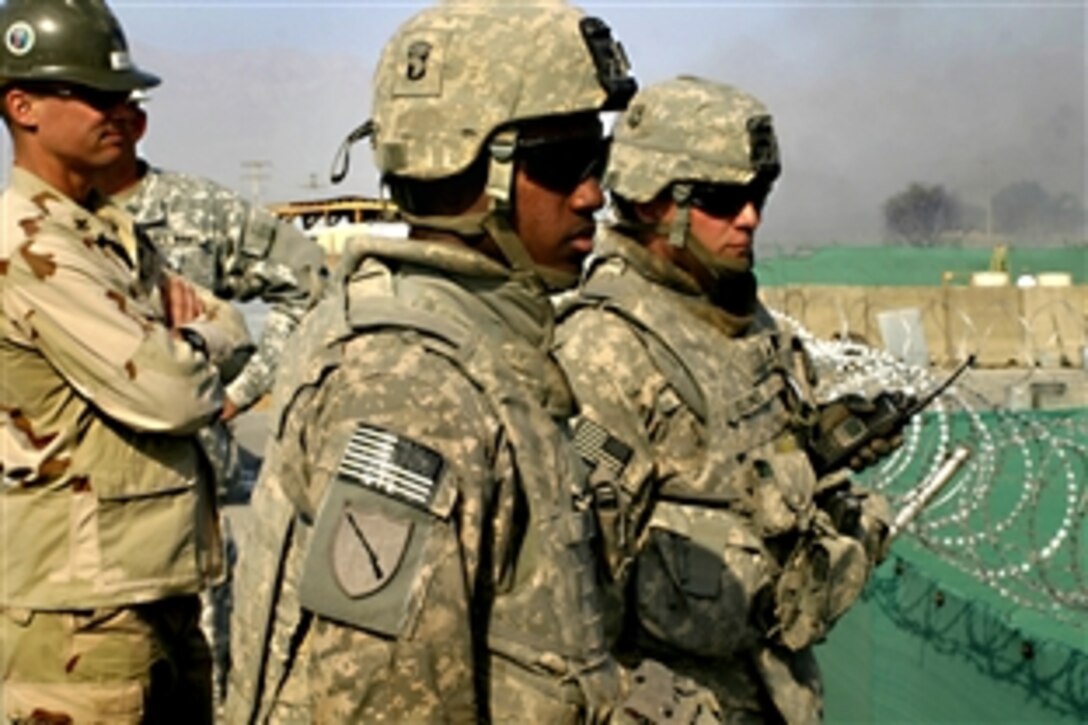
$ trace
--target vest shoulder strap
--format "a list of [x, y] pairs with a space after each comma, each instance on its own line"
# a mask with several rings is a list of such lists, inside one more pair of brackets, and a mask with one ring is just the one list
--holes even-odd
[[632, 325], [656, 368], [673, 386], [683, 401], [701, 421], [706, 422], [708, 413], [706, 397], [694, 374], [666, 338], [659, 333], [653, 321], [646, 319], [640, 308], [637, 292], [624, 280], [610, 276], [593, 277], [585, 284], [579, 297], [563, 309], [563, 316], [574, 314], [578, 309], [593, 308], [606, 310], [624, 319]]

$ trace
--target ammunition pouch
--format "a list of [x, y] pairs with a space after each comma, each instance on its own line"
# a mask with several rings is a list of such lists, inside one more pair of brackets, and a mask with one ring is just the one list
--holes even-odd
[[835, 622], [861, 594], [871, 569], [871, 564], [862, 545], [857, 539], [836, 532], [829, 517], [821, 511], [811, 532], [807, 533], [785, 564], [776, 584], [774, 617], [776, 622], [771, 631], [773, 638], [792, 651], [798, 651], [822, 640]]
[[760, 539], [754, 535], [749, 522], [727, 510], [688, 506], [662, 502], [655, 511], [636, 570], [635, 593], [640, 624], [647, 633], [669, 647], [700, 656], [721, 658], [749, 649], [760, 639], [761, 633], [753, 624], [751, 614], [756, 603], [770, 596], [776, 565]]
[[890, 507], [884, 497], [852, 483], [844, 476], [832, 476], [830, 485], [821, 488], [815, 499], [818, 509], [810, 530], [804, 534], [783, 564], [775, 589], [772, 633], [775, 639], [794, 652], [822, 640], [835, 622], [858, 598], [873, 568], [886, 554], [888, 526], [891, 519]]
[[778, 537], [793, 532], [807, 530], [814, 515], [813, 497], [817, 484], [808, 457], [803, 451], [795, 450], [774, 453], [763, 458], [755, 458], [739, 474], [744, 494], [738, 507], [750, 520], [754, 531], [763, 539]]

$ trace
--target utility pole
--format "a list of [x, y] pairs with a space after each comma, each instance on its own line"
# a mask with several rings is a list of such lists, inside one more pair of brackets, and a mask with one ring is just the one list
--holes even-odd
[[264, 160], [245, 160], [240, 163], [243, 169], [242, 178], [244, 182], [248, 183], [250, 187], [251, 203], [255, 206], [260, 206], [264, 183], [270, 179], [271, 175], [269, 171], [271, 167], [271, 162]]
[[988, 245], [993, 243], [993, 195], [991, 194], [987, 196], [986, 209], [986, 237]]
[[994, 192], [992, 191], [995, 187], [992, 168], [993, 164], [992, 159], [988, 158], [983, 160], [982, 164], [984, 169], [984, 189], [986, 189], [985, 219], [986, 229], [986, 235], [985, 239], [987, 245], [993, 245], [994, 241], [993, 232], [993, 200]]

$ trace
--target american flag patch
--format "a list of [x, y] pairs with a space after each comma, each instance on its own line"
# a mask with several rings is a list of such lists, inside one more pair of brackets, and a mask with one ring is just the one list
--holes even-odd
[[602, 467], [615, 476], [621, 474], [633, 455], [633, 449], [607, 432], [602, 426], [588, 419], [581, 418], [575, 426], [573, 443], [577, 452], [590, 468]]
[[427, 508], [433, 499], [437, 483], [445, 461], [440, 454], [429, 448], [379, 428], [361, 423], [350, 438], [337, 472], [341, 476], [348, 480], [417, 507]]

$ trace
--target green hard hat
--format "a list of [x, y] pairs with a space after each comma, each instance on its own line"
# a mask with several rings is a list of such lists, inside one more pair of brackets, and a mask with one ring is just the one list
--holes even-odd
[[0, 28], [3, 32], [3, 47], [0, 51], [0, 81], [67, 82], [105, 91], [129, 91], [158, 85], [161, 79], [134, 67], [121, 26], [106, 4], [100, 0], [7, 0], [0, 9]]
[[448, 0], [415, 15], [402, 26], [384, 48], [375, 76], [373, 112], [376, 163], [381, 172], [416, 179], [436, 179], [451, 176], [469, 167], [493, 132], [502, 127], [542, 117], [622, 109], [637, 89], [625, 54], [605, 23], [560, 0]]
[[616, 194], [635, 202], [650, 201], [674, 182], [747, 185], [758, 178], [769, 183], [779, 176], [781, 166], [777, 143], [770, 115], [764, 105], [752, 96], [733, 87], [693, 76], [681, 76], [675, 79], [650, 86], [635, 96], [613, 129], [613, 143], [603, 184]]

